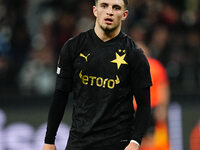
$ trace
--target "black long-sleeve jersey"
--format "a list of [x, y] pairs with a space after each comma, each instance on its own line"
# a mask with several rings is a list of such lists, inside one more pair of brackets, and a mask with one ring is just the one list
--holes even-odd
[[[72, 124], [68, 141], [67, 150], [81, 150], [81, 148], [89, 146], [97, 146], [108, 145], [124, 139], [132, 139], [137, 141], [140, 143], [146, 126], [140, 123], [147, 123], [150, 105], [149, 102], [149, 95], [147, 99], [142, 101], [138, 107], [140, 113], [139, 118], [135, 117], [135, 113], [132, 102], [133, 100], [133, 95], [140, 89], [148, 88], [152, 85], [149, 66], [148, 62], [141, 49], [136, 46], [132, 39], [125, 34], [121, 32], [114, 38], [104, 43], [95, 33], [93, 29], [92, 29], [67, 41], [62, 48], [57, 69], [57, 77], [56, 90], [59, 91], [65, 92], [64, 97], [55, 95], [56, 99], [62, 99], [53, 104], [49, 114], [49, 118], [45, 142], [48, 143], [53, 143], [54, 141], [59, 122], [63, 115], [67, 99], [67, 93], [73, 91], [74, 99], [72, 119]], [[56, 114], [56, 108], [54, 105], [59, 106], [61, 116], [58, 120]], [[140, 106], [144, 106], [144, 111], [148, 109], [144, 115]], [[57, 119], [57, 123], [52, 120]]]

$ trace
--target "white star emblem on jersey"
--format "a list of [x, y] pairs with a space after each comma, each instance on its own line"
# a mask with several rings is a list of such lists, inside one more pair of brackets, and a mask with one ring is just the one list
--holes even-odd
[[128, 64], [124, 59], [126, 55], [127, 54], [125, 54], [121, 56], [118, 55], [118, 53], [116, 53], [116, 59], [112, 60], [111, 63], [116, 63], [117, 65], [118, 70], [122, 64], [126, 64], [127, 65]]

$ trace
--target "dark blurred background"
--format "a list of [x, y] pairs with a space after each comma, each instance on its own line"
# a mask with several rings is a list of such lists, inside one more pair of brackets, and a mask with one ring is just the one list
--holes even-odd
[[[55, 75], [57, 61], [60, 50], [65, 41], [74, 36], [93, 27], [95, 19], [92, 13], [93, 0], [0, 0], [0, 150], [17, 150], [21, 149], [25, 150], [42, 149], [35, 146], [39, 143], [43, 142], [44, 135], [36, 136], [37, 131], [39, 132], [40, 125], [46, 122], [48, 109], [51, 102], [55, 84]], [[127, 20], [123, 25], [123, 31], [129, 35], [136, 41], [142, 41], [149, 48], [151, 56], [161, 62], [166, 69], [170, 84], [170, 103], [173, 113], [176, 112], [180, 113], [178, 131], [180, 129], [179, 146], [176, 150], [186, 150], [190, 149], [191, 133], [200, 120], [200, 0], [130, 0], [129, 11], [129, 16]], [[69, 102], [63, 122], [70, 126], [71, 120], [71, 101]], [[200, 138], [195, 139], [200, 143]]]

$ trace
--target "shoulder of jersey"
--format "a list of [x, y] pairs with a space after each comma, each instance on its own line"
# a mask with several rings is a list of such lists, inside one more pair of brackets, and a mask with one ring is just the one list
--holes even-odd
[[124, 33], [123, 32], [123, 36], [122, 36], [125, 40], [126, 45], [130, 48], [128, 49], [135, 51], [136, 50], [140, 50], [140, 49], [132, 38], [128, 35]]
[[88, 31], [82, 32], [77, 35], [73, 37], [68, 40], [70, 42], [75, 42], [76, 44], [80, 44], [80, 43], [85, 41], [83, 40], [86, 40], [89, 34], [89, 29]]
[[85, 31], [87, 32], [83, 32], [79, 34], [78, 35], [71, 38], [64, 44], [67, 45], [72, 49], [69, 50], [73, 59], [75, 57], [80, 54], [79, 53], [78, 51], [81, 50], [82, 46], [83, 48], [86, 42], [87, 44], [86, 40], [87, 42], [89, 35], [89, 31]]

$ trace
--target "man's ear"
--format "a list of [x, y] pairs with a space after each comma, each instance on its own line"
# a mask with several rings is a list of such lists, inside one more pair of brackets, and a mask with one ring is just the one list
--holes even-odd
[[93, 13], [96, 18], [97, 16], [97, 10], [96, 6], [93, 6]]
[[127, 18], [128, 14], [128, 10], [125, 10], [123, 14], [122, 20], [125, 20]]

